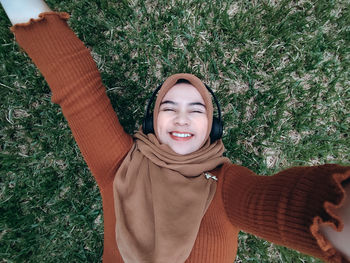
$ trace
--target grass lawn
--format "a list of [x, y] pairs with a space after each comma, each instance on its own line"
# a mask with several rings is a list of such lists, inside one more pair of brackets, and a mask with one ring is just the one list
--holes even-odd
[[[79, 37], [90, 49], [100, 71], [109, 96], [123, 126], [130, 134], [140, 126], [147, 98], [152, 90], [171, 74], [181, 72], [194, 73], [215, 90], [223, 110], [225, 128], [223, 140], [227, 150], [226, 155], [235, 163], [248, 167], [258, 174], [269, 175], [291, 166], [331, 163], [349, 164], [350, 156], [350, 9], [348, 0], [255, 1], [231, 0], [152, 1], [64, 0], [48, 0], [49, 7], [57, 11], [66, 11], [71, 14], [70, 25]], [[1, 8], [0, 13], [0, 192], [0, 262], [100, 262], [103, 249], [103, 219], [100, 195], [96, 184], [82, 158], [59, 107], [50, 102], [50, 89], [27, 55], [19, 49], [9, 28], [10, 24]], [[315, 259], [269, 243], [241, 232], [237, 262], [320, 262]]]

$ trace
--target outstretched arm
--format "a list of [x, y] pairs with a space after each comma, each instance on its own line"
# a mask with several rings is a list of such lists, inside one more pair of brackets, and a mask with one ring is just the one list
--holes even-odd
[[337, 216], [336, 210], [349, 211], [349, 196], [342, 185], [350, 179], [350, 166], [328, 165], [309, 167], [296, 167], [285, 170], [273, 176], [258, 176], [247, 168], [232, 165], [225, 172], [223, 195], [225, 209], [232, 224], [245, 231], [280, 245], [282, 245], [325, 260], [329, 262], [350, 262], [347, 258], [349, 251], [348, 242], [340, 245], [322, 232], [322, 225], [330, 225], [340, 234], [339, 238], [348, 235], [349, 223], [346, 218]]
[[[132, 145], [132, 139], [130, 135], [126, 134], [120, 124], [107, 96], [98, 71], [89, 51], [70, 29], [67, 24], [68, 14], [50, 12], [38, 15], [43, 11], [48, 11], [47, 6], [38, 0], [1, 0], [6, 12], [9, 10], [10, 21], [20, 21], [27, 20], [29, 16], [21, 16], [22, 13], [29, 14], [35, 19], [23, 24], [16, 24], [11, 28], [15, 35], [18, 43], [28, 54], [44, 76], [52, 91], [52, 101], [60, 105], [87, 164], [100, 185], [110, 182], [114, 177], [117, 167]], [[30, 5], [25, 8], [33, 10], [22, 12], [26, 2], [38, 3], [35, 8], [31, 9]], [[17, 19], [15, 14], [16, 5], [10, 5], [17, 2]]]

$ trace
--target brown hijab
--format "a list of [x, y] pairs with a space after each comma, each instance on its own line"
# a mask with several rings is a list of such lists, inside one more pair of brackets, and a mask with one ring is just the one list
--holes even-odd
[[186, 79], [199, 91], [206, 105], [209, 123], [206, 139], [200, 149], [187, 155], [180, 155], [176, 153], [167, 145], [160, 143], [154, 134], [145, 135], [141, 130], [134, 135], [135, 140], [134, 144], [116, 173], [113, 186], [116, 218], [116, 242], [125, 263], [182, 263], [188, 258], [197, 236], [202, 218], [214, 196], [216, 188], [216, 181], [212, 179], [206, 179], [204, 172], [210, 171], [229, 159], [222, 156], [224, 149], [221, 139], [211, 144], [209, 136], [212, 123], [213, 113], [211, 98], [204, 84], [196, 76], [189, 74], [176, 74], [168, 78], [163, 84], [158, 94], [154, 111], [154, 127], [156, 127], [159, 107], [162, 100], [168, 90], [174, 86], [179, 79]]

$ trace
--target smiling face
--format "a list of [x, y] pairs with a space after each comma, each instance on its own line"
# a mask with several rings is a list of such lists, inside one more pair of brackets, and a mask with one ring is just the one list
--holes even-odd
[[205, 141], [208, 129], [208, 119], [206, 106], [202, 97], [195, 87], [190, 84], [184, 83], [180, 83], [175, 85], [166, 93], [161, 102], [157, 119], [157, 132], [158, 138], [161, 143], [166, 144], [176, 153], [183, 155], [191, 153], [199, 149]]

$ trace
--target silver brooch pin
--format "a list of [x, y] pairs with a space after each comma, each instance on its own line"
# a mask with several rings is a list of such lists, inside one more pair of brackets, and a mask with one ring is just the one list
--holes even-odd
[[217, 177], [212, 175], [209, 173], [204, 173], [205, 176], [208, 181], [210, 178], [216, 181], [218, 181]]

